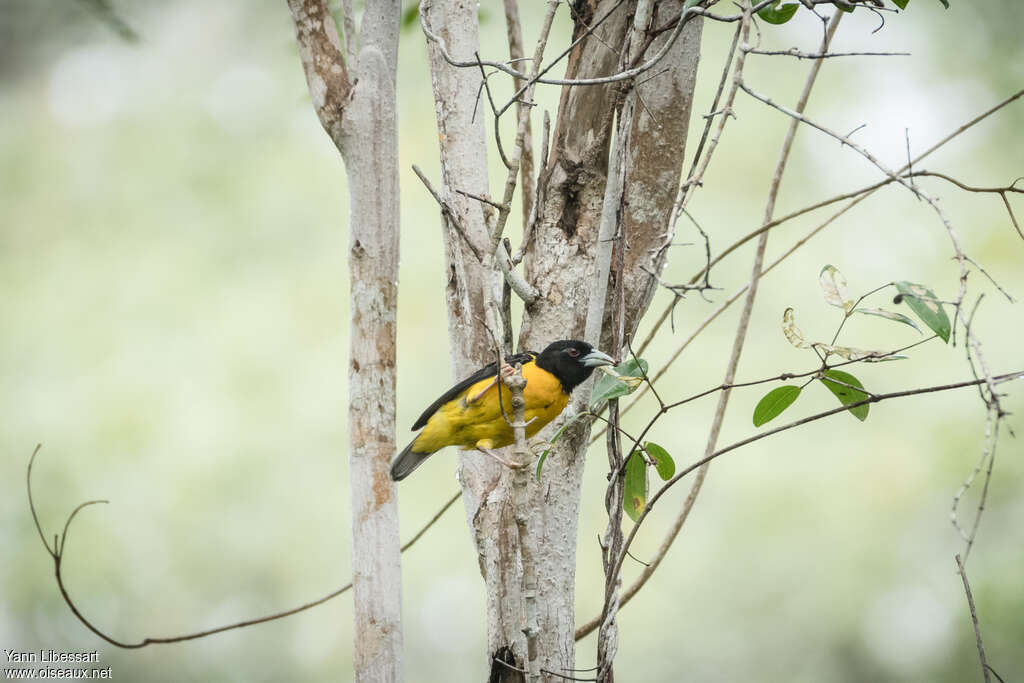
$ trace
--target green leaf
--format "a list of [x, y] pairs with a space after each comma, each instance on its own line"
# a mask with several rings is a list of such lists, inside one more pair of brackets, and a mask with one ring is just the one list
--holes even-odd
[[853, 3], [841, 4], [836, 1], [835, 6], [840, 10], [847, 13], [852, 13], [856, 7]]
[[544, 450], [538, 460], [536, 472], [536, 478], [539, 483], [541, 480], [541, 472], [544, 462], [550, 453], [551, 449], [549, 448]]
[[920, 329], [912, 319], [902, 314], [881, 309], [858, 308], [853, 312], [881, 317], [903, 323], [910, 326], [921, 333]]
[[[849, 405], [869, 398], [868, 394], [851, 387], [864, 388], [862, 383], [849, 373], [833, 369], [825, 371], [826, 379], [820, 380], [839, 400], [844, 405]], [[861, 421], [866, 420], [869, 412], [869, 404], [864, 404], [850, 409], [851, 414]], [[835, 380], [831, 382], [828, 378]]]
[[843, 308], [847, 316], [854, 307], [855, 302], [848, 289], [846, 279], [838, 269], [831, 265], [827, 265], [820, 271], [819, 280], [826, 302], [837, 307]]
[[660, 478], [664, 481], [669, 480], [675, 473], [675, 463], [667, 451], [661, 445], [648, 441], [644, 443], [644, 448], [653, 461], [657, 472]]
[[790, 385], [785, 385], [774, 389], [767, 394], [758, 402], [753, 414], [753, 423], [755, 427], [759, 427], [775, 418], [791, 405], [801, 395], [801, 387]]
[[778, 1], [758, 11], [758, 16], [763, 20], [771, 24], [783, 24], [787, 22], [793, 17], [799, 6], [793, 3], [778, 6]]
[[894, 5], [895, 5], [900, 9], [904, 11], [910, 0], [892, 0]]
[[646, 503], [647, 489], [647, 481], [646, 462], [639, 452], [634, 451], [628, 460], [625, 467], [625, 473], [623, 507], [628, 516], [635, 522], [643, 510]]
[[901, 296], [896, 297], [895, 302], [905, 301], [914, 313], [934, 332], [948, 344], [951, 330], [950, 321], [941, 304], [932, 290], [922, 285], [905, 281], [899, 281], [894, 283]]
[[590, 404], [593, 411], [603, 403], [608, 400], [621, 397], [629, 394], [636, 390], [642, 382], [642, 378], [647, 371], [648, 365], [645, 360], [639, 358], [639, 365], [635, 359], [631, 358], [618, 366], [606, 371], [596, 382], [590, 398]]
[[945, 9], [949, 9], [950, 6], [948, 0], [938, 0], [941, 2]]

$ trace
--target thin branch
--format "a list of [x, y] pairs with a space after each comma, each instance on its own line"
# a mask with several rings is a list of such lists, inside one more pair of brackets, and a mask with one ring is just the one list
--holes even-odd
[[[809, 233], [774, 263], [766, 272], [776, 265], [839, 217], [871, 195], [877, 189], [894, 181], [892, 177], [878, 183], [816, 204], [792, 213], [754, 231], [733, 244], [711, 262], [712, 266], [737, 247], [768, 229], [810, 211], [844, 199], [851, 198], [850, 202], [827, 220]], [[955, 129], [921, 153], [897, 172], [901, 174], [976, 125], [1024, 96], [1024, 88], [1009, 96]], [[638, 351], [641, 355], [670, 314], [675, 302], [671, 301], [653, 325], [651, 330]], [[690, 284], [697, 282], [704, 273], [703, 269], [691, 278]], [[678, 358], [682, 348], [674, 355], [672, 360]], [[684, 190], [692, 181], [683, 184]], [[726, 304], [730, 304], [736, 299], [732, 298]], [[662, 368], [662, 373], [667, 369], [667, 365]], [[681, 197], [676, 202], [683, 201]], [[629, 409], [632, 403], [623, 412]]]
[[[520, 161], [520, 180], [522, 207], [523, 229], [525, 235], [530, 219], [530, 213], [534, 204], [534, 197], [537, 191], [536, 179], [534, 178], [533, 149], [531, 121], [528, 116], [526, 126]], [[503, 4], [505, 12], [507, 38], [509, 46], [509, 55], [511, 60], [522, 60], [525, 55], [523, 43], [522, 30], [519, 14], [518, 0], [504, 0]], [[522, 109], [526, 106], [517, 98], [517, 118], [522, 117]], [[513, 86], [518, 91], [524, 84], [522, 79], [514, 79]]]
[[[745, 301], [737, 327], [723, 385], [733, 385], [744, 344], [762, 271], [768, 233], [763, 233], [759, 238]], [[769, 189], [765, 210], [764, 222], [770, 222], [797, 129], [797, 122], [793, 121], [787, 131]], [[693, 507], [706, 477], [706, 463], [696, 477], [686, 501], [677, 519], [663, 545], [667, 552]], [[732, 391], [726, 387], [720, 394], [707, 439], [705, 454], [710, 455], [714, 451]], [[822, 61], [815, 61], [812, 65], [795, 109], [801, 113], [806, 105], [820, 69]], [[821, 53], [827, 52], [843, 14], [838, 11], [831, 20], [820, 48]], [[657, 565], [652, 560], [653, 567], [646, 568], [638, 581], [634, 594], [653, 572]], [[736, 78], [742, 88], [744, 52], [737, 59]], [[749, 32], [749, 22], [743, 22], [742, 43], [747, 44]]]
[[[955, 383], [881, 394], [806, 417], [782, 426], [756, 434], [722, 448], [679, 471], [671, 478], [648, 500], [626, 539], [618, 563], [620, 568], [640, 527], [656, 503], [672, 486], [695, 470], [699, 471], [708, 463], [720, 456], [764, 438], [858, 407], [891, 399], [981, 385], [990, 381], [996, 384], [1024, 378], [1024, 369], [987, 378], [981, 378]], [[594, 631], [600, 624], [600, 616], [578, 627], [574, 639], [579, 640]], [[648, 427], [659, 417], [671, 409], [719, 389], [710, 390], [667, 406], [652, 419]], [[626, 602], [626, 595], [633, 596], [642, 585], [635, 584], [623, 592], [622, 605]], [[776, 379], [786, 379], [802, 376], [798, 374], [785, 374]], [[655, 569], [660, 559], [656, 556], [651, 562]], [[647, 574], [654, 569], [645, 569], [641, 574]], [[647, 429], [638, 438], [643, 440]], [[762, 383], [758, 381], [747, 385]]]
[[990, 668], [987, 662], [974, 600], [970, 585], [967, 578], [963, 562], [958, 553], [955, 557], [958, 573], [962, 580], [969, 608], [976, 640], [980, 663], [985, 683], [989, 683], [991, 679], [989, 675]]
[[455, 192], [462, 195], [476, 200], [480, 202], [496, 208], [500, 210], [507, 210], [508, 208], [506, 205], [498, 203], [486, 196], [480, 195], [470, 192], [458, 189], [455, 189]]
[[1017, 178], [1009, 186], [1003, 187], [990, 187], [986, 188], [970, 186], [944, 174], [926, 171], [919, 171], [911, 174], [917, 176], [929, 176], [941, 178], [957, 186], [966, 191], [977, 193], [998, 193], [1006, 208], [1012, 223], [1019, 235], [1024, 239], [1024, 234], [1013, 211], [1007, 195], [1009, 193], [1017, 193], [1024, 194], [1024, 188], [1019, 188], [1015, 186], [1022, 178]]
[[550, 130], [550, 115], [545, 109], [542, 127], [542, 144], [541, 161], [536, 178], [531, 180], [535, 188], [533, 203], [529, 213], [529, 217], [524, 228], [524, 232], [521, 244], [511, 260], [512, 265], [515, 266], [522, 262], [533, 235], [538, 218], [540, 208], [546, 196], [546, 185], [540, 183], [540, 177], [548, 165]]
[[[65, 602], [78, 620], [98, 637], [110, 644], [123, 649], [138, 649], [149, 645], [177, 643], [202, 638], [231, 630], [242, 628], [280, 619], [309, 609], [324, 603], [350, 590], [353, 586], [350, 582], [320, 598], [290, 609], [269, 615], [179, 636], [165, 637], [146, 637], [136, 643], [117, 640], [100, 629], [84, 616], [67, 591], [62, 571], [67, 539], [72, 523], [79, 511], [88, 506], [109, 502], [105, 500], [87, 501], [77, 506], [67, 518], [62, 533], [56, 537], [52, 547], [48, 543], [42, 530], [32, 492], [31, 478], [33, 464], [41, 446], [37, 444], [30, 458], [27, 469], [26, 482], [30, 511], [43, 545], [53, 560], [57, 585]], [[446, 502], [442, 507], [412, 538], [400, 548], [403, 553], [410, 548], [430, 529], [461, 495], [460, 490]]]
[[342, 136], [341, 124], [344, 112], [347, 106], [352, 85], [349, 76], [335, 22], [324, 0], [287, 0], [295, 28], [300, 57], [315, 109], [322, 125], [338, 147]]
[[[686, 20], [680, 21], [669, 38], [655, 55], [641, 65], [623, 70], [610, 76], [582, 79], [568, 79], [544, 78], [540, 75], [548, 70], [546, 69], [531, 77], [524, 73], [514, 69], [502, 62], [486, 61], [462, 61], [454, 59], [448, 52], [444, 39], [430, 28], [425, 12], [429, 7], [429, 0], [421, 0], [420, 7], [421, 28], [429, 41], [436, 43], [443, 58], [451, 65], [458, 68], [485, 66], [494, 68], [516, 78], [526, 79], [526, 88], [536, 83], [565, 86], [583, 86], [607, 84], [630, 80], [653, 67], [668, 53], [681, 32]], [[701, 14], [698, 8], [692, 7], [685, 10], [686, 19]], [[776, 0], [764, 0], [759, 6], [767, 6]]]
[[479, 262], [482, 262], [484, 258], [482, 251], [477, 247], [469, 236], [454, 210], [441, 196], [418, 166], [413, 165], [412, 169], [439, 205], [443, 215], [461, 237]]
[[[974, 386], [986, 382], [985, 378], [899, 391], [875, 395], [856, 402], [839, 406], [751, 436], [719, 449], [678, 472], [671, 478], [648, 500], [627, 537], [617, 564], [621, 567], [626, 554], [640, 527], [656, 504], [666, 492], [687, 475], [720, 456], [770, 436], [855, 408], [892, 399], [951, 390]], [[997, 384], [1024, 378], [1024, 369], [995, 376], [991, 379]], [[577, 631], [577, 639], [587, 634]]]
[[956, 321], [960, 313], [961, 304], [966, 293], [967, 270], [966, 257], [954, 228], [942, 209], [934, 199], [920, 191], [900, 175], [904, 169], [893, 171], [882, 164], [870, 151], [854, 142], [848, 137], [834, 131], [806, 117], [800, 112], [791, 110], [754, 91], [745, 84], [741, 83], [740, 88], [749, 95], [795, 120], [810, 126], [835, 139], [857, 152], [886, 175], [905, 187], [919, 198], [924, 200], [935, 212], [944, 226], [953, 246], [960, 270], [959, 291], [954, 304], [954, 346], [955, 340]]
[[803, 52], [794, 47], [784, 50], [764, 50], [752, 48], [748, 48], [743, 50], [749, 54], [753, 54], [769, 56], [791, 56], [800, 59], [812, 59], [817, 60], [829, 58], [857, 56], [911, 56], [911, 53], [903, 52], [825, 52], [811, 53]]

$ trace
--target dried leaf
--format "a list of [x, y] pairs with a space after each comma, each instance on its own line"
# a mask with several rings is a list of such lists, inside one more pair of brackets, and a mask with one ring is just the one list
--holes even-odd
[[846, 279], [838, 269], [831, 265], [827, 265], [820, 271], [819, 280], [826, 302], [834, 306], [842, 308], [848, 314], [854, 309], [855, 301], [849, 292]]
[[805, 341], [803, 334], [795, 324], [793, 308], [787, 308], [784, 313], [783, 317], [782, 328], [783, 333], [791, 345], [797, 348], [808, 348], [812, 345]]

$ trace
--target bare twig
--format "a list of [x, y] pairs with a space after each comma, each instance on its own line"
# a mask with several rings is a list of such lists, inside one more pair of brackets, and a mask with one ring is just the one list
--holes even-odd
[[813, 59], [817, 60], [829, 58], [857, 56], [911, 56], [911, 53], [901, 52], [825, 52], [811, 53], [803, 52], [794, 47], [784, 50], [765, 50], [750, 48], [743, 50], [749, 54], [753, 54], [771, 56], [791, 56], [800, 59]]
[[958, 573], [961, 577], [969, 607], [973, 627], [976, 639], [976, 644], [983, 675], [983, 680], [987, 683], [991, 680], [989, 674], [990, 668], [987, 663], [984, 647], [980, 630], [979, 622], [971, 588], [967, 578], [963, 561], [958, 553], [955, 557]]
[[[719, 449], [678, 472], [663, 485], [654, 495], [649, 498], [626, 539], [618, 564], [620, 568], [630, 546], [643, 522], [663, 495], [683, 478], [716, 458], [760, 440], [791, 429], [862, 406], [893, 399], [945, 391], [974, 386], [986, 382], [985, 378], [879, 394], [853, 403], [839, 406], [751, 436]], [[1024, 378], [1024, 369], [995, 376], [991, 379], [998, 384]], [[583, 637], [587, 632], [581, 633], [577, 631], [577, 638]]]
[[[745, 301], [737, 328], [723, 386], [733, 385], [744, 343], [758, 287], [762, 272], [767, 233], [763, 233], [759, 238]], [[797, 130], [795, 120], [787, 131], [769, 190], [765, 210], [764, 223], [771, 220], [782, 179]], [[693, 507], [706, 476], [707, 463], [698, 473], [683, 507], [662, 546], [667, 552]], [[729, 400], [731, 390], [727, 388], [720, 394], [709, 432], [705, 454], [710, 455], [714, 451]], [[797, 111], [804, 111], [822, 62], [817, 60], [812, 65], [796, 107]], [[820, 48], [820, 52], [826, 53], [843, 14], [837, 11], [830, 23]], [[663, 556], [654, 559], [630, 589], [634, 595], [656, 568]], [[742, 78], [744, 56], [742, 52], [737, 60], [736, 79]], [[747, 43], [749, 29], [745, 22], [742, 37], [743, 45]]]
[[[769, 229], [809, 211], [843, 199], [852, 198], [847, 204], [823, 223], [807, 234], [764, 271], [766, 273], [787, 258], [812, 237], [832, 223], [839, 217], [863, 201], [879, 188], [892, 182], [894, 178], [888, 178], [874, 185], [824, 201], [788, 215], [747, 235], [729, 247], [718, 257], [712, 261], [712, 266], [741, 244], [758, 235], [762, 230]], [[1024, 88], [1014, 93], [958, 127], [919, 154], [906, 165], [897, 171], [901, 174], [962, 134], [1024, 96]], [[656, 321], [639, 349], [641, 355], [670, 314], [675, 302], [670, 302]], [[672, 357], [673, 362], [692, 339], [691, 336]], [[745, 288], [725, 302], [726, 309], [743, 292]], [[695, 283], [704, 273], [703, 269], [691, 278], [690, 283]], [[725, 309], [721, 306], [711, 316], [716, 317]], [[641, 396], [637, 396], [632, 403], [623, 410], [624, 414]], [[671, 361], [660, 370], [659, 375], [669, 368]], [[710, 321], [706, 320], [702, 325], [701, 330]]]
[[[481, 60], [467, 61], [456, 60], [449, 54], [444, 39], [430, 28], [427, 18], [427, 9], [429, 9], [429, 0], [420, 0], [420, 15], [421, 27], [428, 40], [437, 44], [444, 59], [453, 66], [463, 68], [483, 66], [492, 67], [513, 77], [527, 80], [525, 88], [535, 83], [565, 86], [577, 86], [600, 85], [630, 80], [655, 66], [668, 52], [674, 44], [686, 22], [685, 19], [679, 22], [668, 40], [663, 45], [659, 51], [644, 63], [632, 68], [628, 68], [608, 76], [583, 79], [569, 79], [543, 78], [542, 76], [550, 67], [542, 70], [532, 77], [501, 62]], [[701, 13], [696, 7], [687, 9], [685, 14], [694, 16]], [[764, 0], [759, 6], [766, 6], [776, 0]], [[535, 62], [535, 68], [539, 67], [539, 63]], [[590, 30], [599, 25], [595, 23]], [[514, 97], [509, 106], [515, 101]]]
[[511, 401], [514, 418], [513, 429], [515, 440], [513, 451], [513, 459], [517, 466], [513, 473], [512, 481], [516, 522], [519, 540], [519, 549], [522, 568], [522, 589], [524, 613], [523, 631], [527, 641], [527, 683], [540, 683], [540, 664], [538, 644], [539, 629], [537, 610], [537, 577], [534, 559], [535, 543], [528, 525], [530, 498], [528, 489], [531, 469], [532, 455], [527, 445], [524, 390], [527, 383], [521, 372], [521, 366], [517, 365], [515, 374], [504, 380], [511, 393]]
[[543, 119], [541, 163], [538, 170], [536, 179], [530, 179], [535, 188], [534, 199], [525, 227], [521, 245], [511, 260], [513, 266], [521, 263], [532, 238], [538, 217], [538, 213], [546, 195], [546, 187], [540, 183], [540, 176], [547, 167], [549, 153], [550, 121], [549, 113], [545, 110]]
[[475, 245], [458, 218], [455, 212], [434, 187], [418, 166], [413, 165], [412, 169], [430, 193], [438, 203], [444, 217], [462, 238], [468, 247], [472, 252], [478, 261], [482, 262], [484, 258], [483, 254], [480, 248]]
[[960, 244], [959, 238], [951, 223], [935, 199], [920, 191], [900, 175], [904, 169], [894, 171], [883, 165], [869, 150], [854, 142], [848, 137], [834, 131], [806, 117], [800, 112], [791, 110], [774, 102], [769, 98], [754, 91], [745, 84], [741, 83], [740, 88], [749, 95], [795, 120], [810, 126], [832, 137], [857, 152], [894, 181], [905, 187], [928, 204], [939, 217], [951, 241], [960, 268], [959, 291], [954, 303], [953, 342], [955, 346], [956, 321], [959, 317], [961, 305], [966, 293], [967, 269], [966, 256]]
[[[725, 454], [759, 440], [860, 406], [908, 396], [945, 391], [988, 383], [998, 384], [1024, 378], [1024, 369], [998, 375], [989, 378], [981, 378], [955, 383], [880, 394], [849, 404], [803, 418], [782, 426], [753, 435], [720, 449], [679, 471], [671, 478], [648, 500], [627, 537], [619, 561], [620, 568], [641, 525], [657, 502], [672, 486], [692, 472], [700, 470], [704, 465]], [[658, 418], [670, 410], [723, 387], [716, 388], [666, 406], [653, 418], [639, 437], [633, 439], [634, 447], [645, 437], [648, 430]], [[575, 638], [579, 640], [594, 631], [601, 622], [598, 617], [577, 628]], [[804, 375], [786, 373], [774, 379], [787, 379]], [[632, 596], [636, 591], [627, 590], [623, 594]], [[821, 372], [815, 369], [812, 374]], [[762, 383], [758, 381], [747, 385]]]
[[[520, 160], [520, 182], [522, 205], [522, 213], [524, 236], [527, 229], [537, 189], [533, 166], [533, 148], [531, 122], [528, 116]], [[519, 14], [518, 0], [504, 0], [507, 36], [509, 47], [509, 55], [512, 60], [522, 60], [525, 54], [524, 50], [521, 24]], [[522, 79], [513, 79], [514, 88], [518, 91], [523, 87], [524, 83]], [[524, 105], [521, 100], [517, 99], [517, 118], [521, 117]]]
[[[146, 637], [136, 642], [127, 642], [116, 639], [101, 630], [83, 615], [65, 587], [62, 569], [66, 543], [71, 524], [78, 512], [88, 506], [108, 502], [104, 500], [94, 500], [83, 503], [76, 507], [66, 520], [62, 534], [56, 536], [52, 547], [46, 540], [33, 499], [31, 481], [33, 463], [41, 447], [37, 444], [30, 458], [26, 475], [26, 481], [30, 511], [41, 541], [53, 560], [57, 585], [65, 602], [75, 616], [82, 624], [105, 642], [123, 649], [137, 649], [151, 645], [175, 643], [198, 639], [235, 629], [243, 628], [284, 618], [315, 607], [351, 590], [353, 584], [350, 582], [322, 597], [290, 609], [265, 616], [178, 636], [164, 637]], [[417, 533], [400, 548], [403, 553], [415, 544], [461, 496], [461, 491], [453, 495]]]

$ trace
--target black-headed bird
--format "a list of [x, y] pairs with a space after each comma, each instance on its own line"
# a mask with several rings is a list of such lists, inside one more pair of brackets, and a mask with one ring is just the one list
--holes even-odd
[[[512, 444], [514, 440], [513, 431], [505, 417], [512, 419], [510, 390], [499, 380], [497, 362], [492, 362], [457, 384], [432, 403], [414, 423], [412, 430], [423, 429], [410, 444], [394, 458], [390, 470], [391, 478], [396, 481], [404, 479], [433, 453], [447, 446], [457, 446], [464, 450], [476, 449], [494, 456], [491, 450]], [[540, 353], [528, 352], [509, 356], [504, 360], [507, 366], [521, 364], [523, 376], [527, 382], [524, 392], [525, 406], [526, 436], [531, 437], [560, 414], [567, 405], [572, 391], [589, 377], [597, 366], [614, 365], [614, 359], [583, 341], [575, 340], [560, 340], [552, 343]]]

